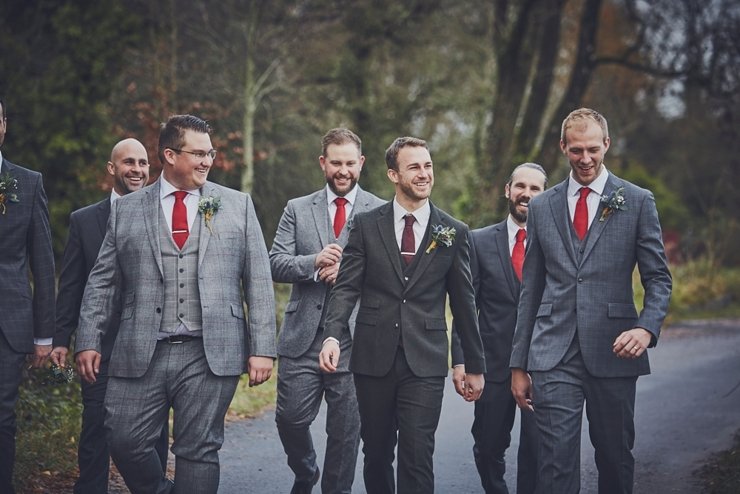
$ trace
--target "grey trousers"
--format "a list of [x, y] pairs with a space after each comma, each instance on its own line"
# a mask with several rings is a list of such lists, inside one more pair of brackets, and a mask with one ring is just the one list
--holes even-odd
[[[179, 494], [215, 494], [218, 488], [220, 473], [218, 454], [224, 440], [224, 418], [239, 381], [239, 376], [217, 376], [209, 370], [201, 338], [178, 344], [158, 342], [147, 373], [142, 378], [126, 378], [110, 377], [105, 401], [106, 413], [105, 425], [108, 436], [111, 456], [132, 494], [174, 493]], [[170, 407], [173, 409], [173, 442], [171, 450], [176, 457], [175, 486], [164, 476], [155, 447], [164, 423], [168, 420]]]
[[[321, 483], [322, 494], [346, 493], [351, 493], [359, 444], [360, 421], [353, 377], [346, 365], [333, 374], [322, 373], [317, 364], [323, 336], [320, 330], [310, 348], [305, 354], [297, 358], [279, 357], [278, 372], [276, 422], [280, 438], [288, 459], [288, 464], [295, 476], [296, 482], [310, 482], [317, 468], [316, 455], [309, 427], [318, 414], [323, 396], [327, 404], [326, 431], [328, 436]], [[349, 347], [341, 349], [343, 355], [349, 355], [350, 351]]]

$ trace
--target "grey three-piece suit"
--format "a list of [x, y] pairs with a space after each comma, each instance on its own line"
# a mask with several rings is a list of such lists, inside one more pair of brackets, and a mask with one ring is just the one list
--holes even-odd
[[[328, 208], [326, 187], [309, 195], [289, 201], [281, 218], [270, 254], [273, 281], [293, 284], [279, 336], [277, 349], [279, 357], [276, 423], [290, 466], [298, 481], [311, 481], [316, 468], [316, 456], [309, 428], [316, 416], [323, 396], [327, 402], [327, 445], [321, 484], [323, 493], [351, 493], [359, 441], [359, 417], [353, 380], [348, 368], [348, 359], [342, 360], [340, 370], [332, 374], [322, 373], [318, 367], [318, 357], [323, 339], [323, 323], [327, 298], [330, 287], [316, 277], [314, 263], [317, 255], [327, 244], [336, 243], [343, 246], [347, 243], [348, 227], [355, 215], [381, 205], [384, 201], [358, 187], [352, 211], [338, 238], [335, 237]], [[354, 326], [354, 317], [340, 338], [341, 349], [349, 354]]]
[[[655, 345], [668, 307], [671, 285], [654, 198], [650, 192], [610, 174], [603, 192], [606, 197], [622, 186], [626, 209], [614, 211], [601, 221], [604, 204], [600, 205], [584, 239], [580, 242], [573, 229], [566, 198], [568, 179], [531, 200], [528, 215], [528, 245], [523, 271], [523, 282], [510, 367], [529, 370], [533, 381], [533, 403], [541, 438], [538, 492], [568, 493], [578, 491], [580, 478], [579, 451], [582, 407], [585, 398], [591, 438], [596, 450], [600, 492], [632, 492], [634, 461], [631, 452], [634, 441], [634, 407], [636, 378], [650, 372], [647, 351], [637, 359], [618, 358], [612, 351], [612, 344], [622, 332], [639, 326], [652, 334], [651, 346]], [[644, 288], [644, 307], [638, 315], [633, 299], [632, 279], [636, 265]]]

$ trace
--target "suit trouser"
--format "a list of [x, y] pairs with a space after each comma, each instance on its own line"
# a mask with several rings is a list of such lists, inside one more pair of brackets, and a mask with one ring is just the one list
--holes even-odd
[[595, 462], [599, 473], [598, 486], [599, 494], [616, 493], [631, 493], [633, 488], [634, 462], [632, 451], [635, 436], [634, 413], [636, 377], [612, 378], [598, 378], [589, 374], [579, 353], [567, 362], [560, 364], [550, 371], [531, 372], [533, 383], [533, 401], [536, 419], [540, 434], [538, 493], [566, 494], [580, 492], [580, 442], [583, 404], [585, 399], [590, 438], [595, 450]]
[[10, 494], [15, 491], [12, 484], [14, 467], [16, 446], [15, 442], [16, 436], [16, 421], [15, 408], [26, 355], [22, 353], [18, 353], [10, 347], [4, 335], [0, 331], [0, 492]]
[[[104, 360], [101, 364], [99, 373], [95, 382], [91, 383], [81, 380], [81, 392], [83, 408], [82, 415], [82, 424], [78, 448], [78, 456], [79, 476], [74, 486], [74, 494], [104, 494], [108, 492], [109, 469], [110, 459], [108, 444], [105, 435], [104, 425], [105, 413], [104, 402], [108, 380], [108, 360]], [[168, 448], [168, 423], [166, 422], [155, 447], [164, 473], [166, 473]]]
[[[297, 358], [280, 357], [278, 371], [276, 422], [281, 441], [288, 458], [288, 464], [294, 473], [296, 482], [311, 482], [316, 470], [316, 455], [309, 427], [319, 412], [322, 396], [327, 400], [326, 430], [327, 442], [321, 486], [323, 494], [340, 493], [351, 493], [360, 438], [359, 431], [360, 421], [353, 378], [344, 359], [336, 373], [328, 374], [321, 372], [318, 366], [318, 359], [323, 339], [323, 332], [318, 332], [309, 350], [303, 355]], [[341, 348], [342, 354], [349, 356], [351, 345], [347, 344]]]
[[105, 425], [108, 435], [111, 455], [132, 494], [170, 493], [171, 484], [163, 474], [160, 461], [154, 447], [169, 416], [169, 409], [173, 409], [173, 442], [171, 450], [176, 457], [174, 493], [215, 494], [218, 488], [220, 473], [218, 453], [224, 439], [224, 418], [239, 381], [239, 376], [217, 376], [209, 370], [201, 338], [178, 344], [158, 342], [147, 372], [140, 378], [126, 378], [110, 377], [105, 401], [106, 413]]
[[445, 377], [417, 377], [409, 368], [403, 349], [398, 347], [393, 367], [385, 376], [377, 377], [354, 374], [361, 421], [361, 435], [363, 442], [364, 464], [363, 474], [367, 494], [391, 494], [395, 492], [393, 473], [394, 449], [398, 443], [398, 463], [397, 482], [398, 492], [404, 494], [430, 494], [434, 492], [433, 456], [435, 441], [435, 434], [441, 411]]
[[[471, 430], [474, 440], [473, 451], [477, 469], [481, 478], [481, 483], [486, 494], [508, 494], [508, 490], [504, 477], [506, 464], [505, 453], [510, 444], [511, 434], [517, 407], [511, 391], [511, 379], [509, 378], [501, 382], [487, 381], [480, 399], [475, 402], [474, 420]], [[519, 444], [517, 462], [517, 494], [533, 494], [535, 490], [537, 471], [538, 432], [534, 414], [528, 411], [520, 411], [521, 416]]]

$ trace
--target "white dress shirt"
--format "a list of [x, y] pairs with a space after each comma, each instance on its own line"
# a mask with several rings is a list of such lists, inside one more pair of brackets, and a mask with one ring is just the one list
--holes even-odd
[[[338, 196], [327, 184], [326, 188], [327, 196], [327, 204], [329, 215], [330, 224], [333, 224], [336, 213], [337, 207], [336, 203], [334, 201]], [[344, 197], [348, 201], [345, 205], [345, 210], [346, 218], [349, 219], [356, 199], [358, 187], [354, 186]]]
[[[175, 201], [174, 192], [181, 190], [176, 188], [171, 184], [161, 174], [160, 195], [160, 200], [165, 219], [167, 223], [169, 231], [172, 232], [172, 217]], [[191, 231], [198, 212], [198, 203], [200, 199], [201, 193], [200, 189], [196, 189], [185, 192], [188, 192], [183, 201], [187, 210], [188, 230]]]
[[[515, 223], [510, 214], [507, 218], [508, 244], [510, 257], [513, 252], [513, 249], [516, 243], [516, 236], [520, 228], [524, 228], [526, 232], [526, 225], [523, 227], [521, 227]], [[524, 243], [526, 249], [526, 237]]]
[[[589, 229], [595, 217], [609, 174], [605, 166], [602, 171], [596, 179], [588, 186], [592, 191], [587, 197], [588, 219], [588, 225]], [[569, 176], [567, 192], [567, 198], [569, 213], [569, 217], [573, 220], [575, 213], [576, 204], [579, 198], [580, 190], [583, 186], [575, 181], [571, 172]]]
[[400, 251], [403, 232], [405, 225], [405, 216], [412, 213], [416, 220], [413, 225], [414, 237], [415, 237], [414, 254], [418, 251], [419, 245], [423, 238], [426, 231], [430, 216], [431, 210], [428, 199], [420, 208], [414, 211], [408, 211], [400, 205], [394, 196], [393, 205], [394, 227], [397, 244]]

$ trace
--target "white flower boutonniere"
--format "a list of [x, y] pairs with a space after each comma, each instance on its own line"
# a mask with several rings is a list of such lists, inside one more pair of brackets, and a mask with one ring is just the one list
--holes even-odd
[[431, 240], [425, 252], [427, 255], [440, 245], [447, 247], [450, 247], [455, 239], [456, 231], [454, 227], [439, 225], [432, 225]]
[[0, 175], [0, 213], [5, 214], [7, 208], [6, 203], [19, 203], [18, 195], [14, 192], [18, 189], [18, 180], [10, 175], [7, 171], [5, 174]]
[[623, 211], [627, 210], [626, 205], [626, 201], [624, 197], [624, 187], [620, 187], [607, 196], [602, 196], [601, 202], [605, 206], [598, 221], [602, 222], [607, 218], [615, 211]]
[[211, 233], [213, 234], [211, 223], [211, 221], [215, 214], [220, 210], [221, 204], [221, 197], [204, 196], [200, 198], [198, 205], [198, 211], [203, 215], [206, 225]]

